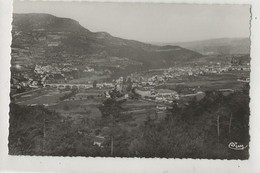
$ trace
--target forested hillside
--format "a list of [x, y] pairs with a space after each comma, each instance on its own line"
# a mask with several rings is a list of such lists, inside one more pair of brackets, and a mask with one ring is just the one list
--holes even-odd
[[[181, 107], [174, 104], [172, 109], [168, 111], [166, 119], [158, 122], [148, 118], [143, 125], [132, 131], [123, 130], [119, 124], [127, 121], [132, 118], [120, 113], [121, 109], [120, 104], [107, 103], [103, 106], [109, 106], [101, 109], [103, 116], [98, 120], [85, 119], [78, 123], [72, 118], [67, 118], [56, 113], [46, 110], [43, 106], [25, 107], [11, 104], [10, 114], [9, 153], [12, 155], [42, 155], [65, 156], [111, 156], [111, 137], [113, 141], [113, 156], [124, 157], [155, 157], [178, 158], [199, 158], [222, 159], [246, 159], [249, 157], [248, 152], [248, 147], [242, 151], [238, 151], [228, 148], [229, 142], [236, 142], [245, 146], [249, 146], [249, 101], [248, 86], [241, 91], [225, 96], [218, 92], [213, 91], [207, 92], [205, 98], [198, 102], [193, 99], [188, 105]], [[99, 131], [90, 129], [96, 129], [103, 126], [107, 126], [110, 138], [106, 141], [103, 148], [93, 145], [94, 137]]]

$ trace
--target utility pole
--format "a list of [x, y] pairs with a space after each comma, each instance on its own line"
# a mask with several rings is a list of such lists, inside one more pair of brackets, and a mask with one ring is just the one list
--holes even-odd
[[219, 115], [218, 113], [217, 122], [217, 126], [218, 140], [218, 144], [219, 142], [220, 131], [219, 128]]
[[44, 114], [44, 120], [43, 125], [44, 123], [44, 130], [43, 128], [44, 134], [44, 139], [45, 141], [46, 133], [46, 119]]
[[113, 122], [112, 123], [112, 128], [111, 141], [111, 158], [113, 156], [114, 148], [113, 149], [114, 141], [114, 134], [115, 130], [114, 132], [115, 128], [115, 118], [113, 114], [112, 119]]
[[231, 131], [232, 119], [232, 112], [231, 114], [229, 124], [229, 137], [231, 137], [230, 134], [231, 136]]
[[112, 135], [111, 140], [111, 156], [113, 156], [113, 140], [114, 140]]
[[[46, 141], [45, 143], [46, 137], [46, 115], [44, 112], [43, 125], [43, 152], [45, 152], [45, 145]], [[43, 111], [42, 112], [43, 114]]]

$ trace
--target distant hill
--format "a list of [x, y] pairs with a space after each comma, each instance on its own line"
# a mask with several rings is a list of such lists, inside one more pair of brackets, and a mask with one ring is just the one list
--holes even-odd
[[[30, 64], [68, 62], [81, 66], [93, 64], [91, 65], [108, 66], [110, 62], [109, 58], [114, 57], [127, 61], [120, 64], [116, 64], [117, 60], [113, 65], [117, 65], [127, 68], [131, 66], [140, 66], [140, 68], [154, 68], [167, 67], [177, 63], [181, 63], [201, 57], [201, 54], [191, 50], [177, 46], [161, 46], [144, 43], [132, 40], [128, 40], [111, 36], [111, 35], [105, 32], [92, 32], [80, 25], [77, 21], [66, 18], [61, 18], [48, 14], [41, 14], [32, 13], [28, 14], [13, 14], [13, 28], [12, 33], [13, 37], [12, 44], [12, 57], [14, 65], [16, 62]], [[25, 52], [24, 56], [21, 52]]]
[[23, 31], [42, 30], [56, 32], [62, 31], [75, 32], [81, 32], [90, 33], [90, 31], [80, 25], [77, 21], [67, 18], [59, 18], [52, 15], [46, 14], [31, 13], [29, 14], [14, 14], [13, 17], [13, 26], [18, 28], [19, 30]]
[[231, 54], [250, 54], [250, 39], [248, 38], [220, 38], [218, 39], [214, 39], [198, 41], [189, 42], [185, 42], [165, 43], [155, 43], [153, 44], [160, 45], [176, 45], [195, 51], [205, 55], [212, 55]]

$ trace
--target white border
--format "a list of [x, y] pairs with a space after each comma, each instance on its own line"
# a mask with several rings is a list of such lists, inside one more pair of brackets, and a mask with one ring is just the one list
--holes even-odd
[[[214, 4], [252, 4], [251, 39], [251, 71], [251, 88], [250, 93], [251, 99], [250, 106], [251, 110], [250, 123], [250, 132], [251, 136], [250, 149], [250, 159], [246, 161], [208, 160], [190, 159], [148, 159], [132, 158], [128, 159], [124, 158], [95, 158], [73, 157], [49, 157], [9, 156], [7, 155], [8, 131], [8, 124], [10, 76], [10, 54], [11, 32], [12, 10], [12, 0], [0, 0], [0, 79], [0, 99], [1, 97], [0, 108], [1, 112], [0, 119], [0, 172], [13, 172], [17, 171], [30, 172], [28, 171], [37, 172], [108, 172], [132, 172], [157, 172], [166, 173], [175, 171], [180, 172], [248, 172], [252, 173], [260, 171], [259, 160], [260, 162], [260, 126], [259, 115], [258, 115], [260, 107], [258, 101], [260, 97], [259, 91], [260, 87], [259, 79], [260, 61], [260, 49], [256, 47], [260, 44], [260, 21], [260, 1], [256, 0], [160, 0], [135, 0], [131, 2], [161, 2], [168, 3], [172, 2], [179, 3]], [[123, 0], [111, 0], [114, 2], [126, 2]], [[97, 2], [104, 2], [101, 0], [94, 0]], [[108, 0], [107, 0], [105, 2], [112, 2]]]

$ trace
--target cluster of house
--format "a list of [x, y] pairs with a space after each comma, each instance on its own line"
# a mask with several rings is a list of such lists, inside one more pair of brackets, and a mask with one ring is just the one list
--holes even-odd
[[[190, 94], [180, 94], [173, 90], [167, 89], [154, 89], [150, 87], [143, 87], [141, 88], [135, 88], [134, 90], [135, 94], [139, 95], [142, 98], [146, 100], [154, 101], [160, 103], [172, 103], [179, 100], [186, 101], [190, 101], [191, 99], [195, 99], [198, 101], [204, 98], [206, 94], [204, 92], [200, 91], [195, 92]], [[234, 92], [234, 90], [230, 89], [223, 89], [219, 90], [221, 92], [225, 95], [227, 95]]]
[[[131, 85], [134, 93], [138, 95], [142, 98], [148, 100], [152, 100], [156, 102], [167, 103], [172, 103], [177, 100], [184, 99], [184, 100], [192, 98], [196, 98], [198, 100], [202, 99], [205, 95], [205, 93], [200, 91], [197, 92], [192, 94], [178, 94], [176, 91], [168, 89], [155, 89], [155, 86], [158, 86], [166, 81], [165, 77], [154, 75], [154, 76], [147, 78], [143, 77], [141, 80], [137, 81], [136, 78], [132, 78], [132, 81]], [[125, 89], [124, 89], [126, 85], [123, 84], [123, 77], [121, 77], [116, 80], [114, 87], [118, 92], [124, 93]], [[109, 92], [108, 91], [105, 97], [110, 98]], [[146, 80], [148, 81], [143, 81]]]
[[135, 94], [137, 94], [143, 98], [145, 99], [149, 99], [154, 100], [160, 102], [171, 103], [175, 100], [179, 100], [180, 99], [179, 94], [175, 91], [167, 89], [160, 89], [154, 90], [156, 89], [140, 88], [135, 88], [134, 90]]
[[211, 65], [207, 65], [195, 67], [184, 67], [170, 68], [164, 73], [165, 77], [174, 77], [174, 74], [171, 73], [174, 72], [176, 77], [176, 73], [177, 75], [178, 76], [185, 75], [192, 76], [203, 75], [209, 73], [220, 73], [237, 70], [240, 71], [250, 71], [250, 69], [249, 64], [243, 65], [234, 66], [232, 65], [222, 65], [222, 64], [218, 62], [218, 63]]
[[248, 63], [247, 64], [239, 65], [233, 66], [235, 65], [224, 65], [218, 62], [219, 63], [208, 65], [200, 66], [172, 67], [171, 67], [167, 69], [161, 69], [157, 71], [156, 75], [143, 74], [139, 74], [137, 73], [131, 74], [131, 77], [135, 80], [133, 81], [138, 81], [139, 86], [157, 86], [164, 83], [165, 81], [183, 76], [196, 76], [203, 75], [211, 73], [217, 73], [215, 74], [231, 71], [250, 71], [250, 67]]
[[67, 66], [62, 68], [56, 67], [54, 67], [50, 65], [43, 66], [39, 65], [36, 64], [34, 71], [36, 74], [40, 74], [53, 73], [51, 74], [66, 72], [75, 71], [79, 70], [75, 67], [71, 67]]
[[[71, 63], [66, 63], [59, 67], [54, 65], [55, 66], [49, 65], [44, 66], [38, 65], [36, 65], [34, 70], [35, 74], [40, 75], [40, 77], [45, 79], [45, 81], [47, 76], [50, 81], [48, 82], [55, 83], [66, 83], [66, 81], [73, 79], [75, 79], [74, 78], [73, 74], [77, 74], [79, 71], [79, 69], [75, 67], [73, 67]], [[82, 68], [82, 72], [86, 73], [91, 72], [95, 72], [97, 75], [99, 71], [95, 71], [94, 68], [87, 66], [83, 69]], [[109, 83], [104, 83], [102, 84], [97, 84], [97, 87], [101, 87], [99, 88], [106, 87], [111, 87], [111, 84]]]
[[115, 84], [107, 82], [102, 82], [104, 83], [98, 83], [97, 82], [96, 87], [101, 89], [102, 88], [114, 88], [115, 86]]
[[249, 65], [240, 65], [236, 66], [228, 65], [222, 66], [217, 64], [217, 65], [210, 66], [206, 66], [202, 68], [205, 73], [221, 73], [231, 71], [250, 71], [250, 69]]
[[[160, 89], [156, 90], [152, 89], [145, 89], [135, 88], [134, 92], [140, 96], [144, 99], [154, 101], [160, 103], [172, 103], [175, 101], [181, 100], [185, 102], [185, 101], [189, 101], [193, 99], [194, 99], [197, 101], [199, 101], [205, 97], [206, 95], [204, 92], [200, 91], [190, 94], [179, 94], [175, 91], [167, 89]], [[219, 89], [218, 91], [222, 93], [225, 97], [226, 96], [235, 92], [233, 89]], [[166, 109], [166, 106], [157, 106], [158, 111], [159, 110], [163, 110]]]
[[246, 77], [237, 79], [237, 81], [242, 82], [249, 83], [250, 82], [250, 78], [244, 78]]
[[29, 70], [18, 64], [17, 64], [13, 67], [12, 71], [11, 84], [11, 88], [14, 89], [21, 89], [26, 90], [30, 88], [37, 88], [42, 85], [43, 81], [46, 78], [42, 77], [43, 79], [40, 78], [33, 73], [30, 73], [30, 70]]
[[25, 79], [27, 80], [21, 81], [16, 80], [18, 79], [12, 78], [11, 83], [11, 88], [19, 89], [24, 88], [30, 87], [31, 88], [38, 88], [42, 83], [41, 81], [35, 80], [29, 77], [30, 78]]
[[85, 72], [94, 72], [94, 68], [88, 67], [88, 66], [82, 71]]

